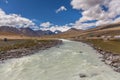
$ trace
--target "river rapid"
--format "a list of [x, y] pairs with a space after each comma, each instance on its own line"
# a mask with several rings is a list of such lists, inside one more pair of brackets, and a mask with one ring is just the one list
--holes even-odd
[[[100, 59], [101, 55], [97, 53], [97, 51], [93, 49], [93, 48], [86, 44], [79, 42], [64, 40], [63, 41], [63, 45], [62, 45], [38, 52], [38, 53], [28, 56], [26, 56], [22, 58], [12, 59], [8, 60], [1, 64], [0, 65], [0, 80], [120, 80], [120, 73], [118, 73], [114, 71], [110, 68], [110, 66], [104, 64]], [[84, 77], [79, 77], [82, 75], [84, 75]]]

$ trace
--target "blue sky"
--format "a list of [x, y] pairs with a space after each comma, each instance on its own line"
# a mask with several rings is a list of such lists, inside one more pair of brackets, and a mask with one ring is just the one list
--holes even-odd
[[38, 29], [46, 30], [56, 31], [55, 30], [65, 31], [71, 28], [82, 29], [87, 29], [101, 25], [108, 24], [117, 23], [115, 22], [120, 22], [120, 0], [0, 0], [0, 26], [10, 26], [19, 28], [24, 27], [29, 27], [33, 29], [40, 30]]
[[[64, 25], [66, 24], [75, 22], [78, 18], [79, 19], [80, 16], [79, 11], [72, 9], [72, 6], [70, 4], [70, 0], [8, 0], [8, 4], [7, 4], [2, 0], [1, 0], [0, 4], [0, 8], [1, 8], [7, 13], [12, 13], [19, 14], [24, 17], [31, 19], [35, 19], [34, 22], [38, 24], [40, 24], [40, 23], [49, 21], [50, 22], [57, 25]], [[67, 11], [63, 11], [63, 12], [56, 13], [56, 10], [62, 6], [65, 6], [67, 9]]]

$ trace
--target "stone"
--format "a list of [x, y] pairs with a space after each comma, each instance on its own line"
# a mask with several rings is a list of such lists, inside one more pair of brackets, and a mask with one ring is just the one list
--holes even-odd
[[81, 50], [80, 53], [83, 53]]
[[79, 73], [80, 78], [84, 78], [88, 76], [86, 75], [81, 73], [80, 75]]
[[120, 72], [120, 68], [116, 68], [114, 69], [116, 72]]
[[109, 65], [113, 62], [109, 60], [105, 60], [105, 63]]

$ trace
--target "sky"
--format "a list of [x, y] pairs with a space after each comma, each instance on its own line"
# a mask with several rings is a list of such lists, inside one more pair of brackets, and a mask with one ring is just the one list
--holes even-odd
[[116, 22], [120, 22], [120, 0], [0, 0], [0, 26], [9, 26], [18, 28], [25, 27], [29, 27], [33, 29], [34, 30], [40, 30], [38, 29], [46, 30], [50, 30], [52, 31], [59, 30], [63, 32], [71, 28], [82, 29], [87, 29], [95, 27], [100, 25], [116, 23]]

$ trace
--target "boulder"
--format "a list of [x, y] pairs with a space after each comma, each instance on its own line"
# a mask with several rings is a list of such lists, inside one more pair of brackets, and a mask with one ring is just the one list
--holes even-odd
[[84, 78], [88, 76], [85, 74], [81, 74], [83, 73], [79, 74], [80, 78]]

